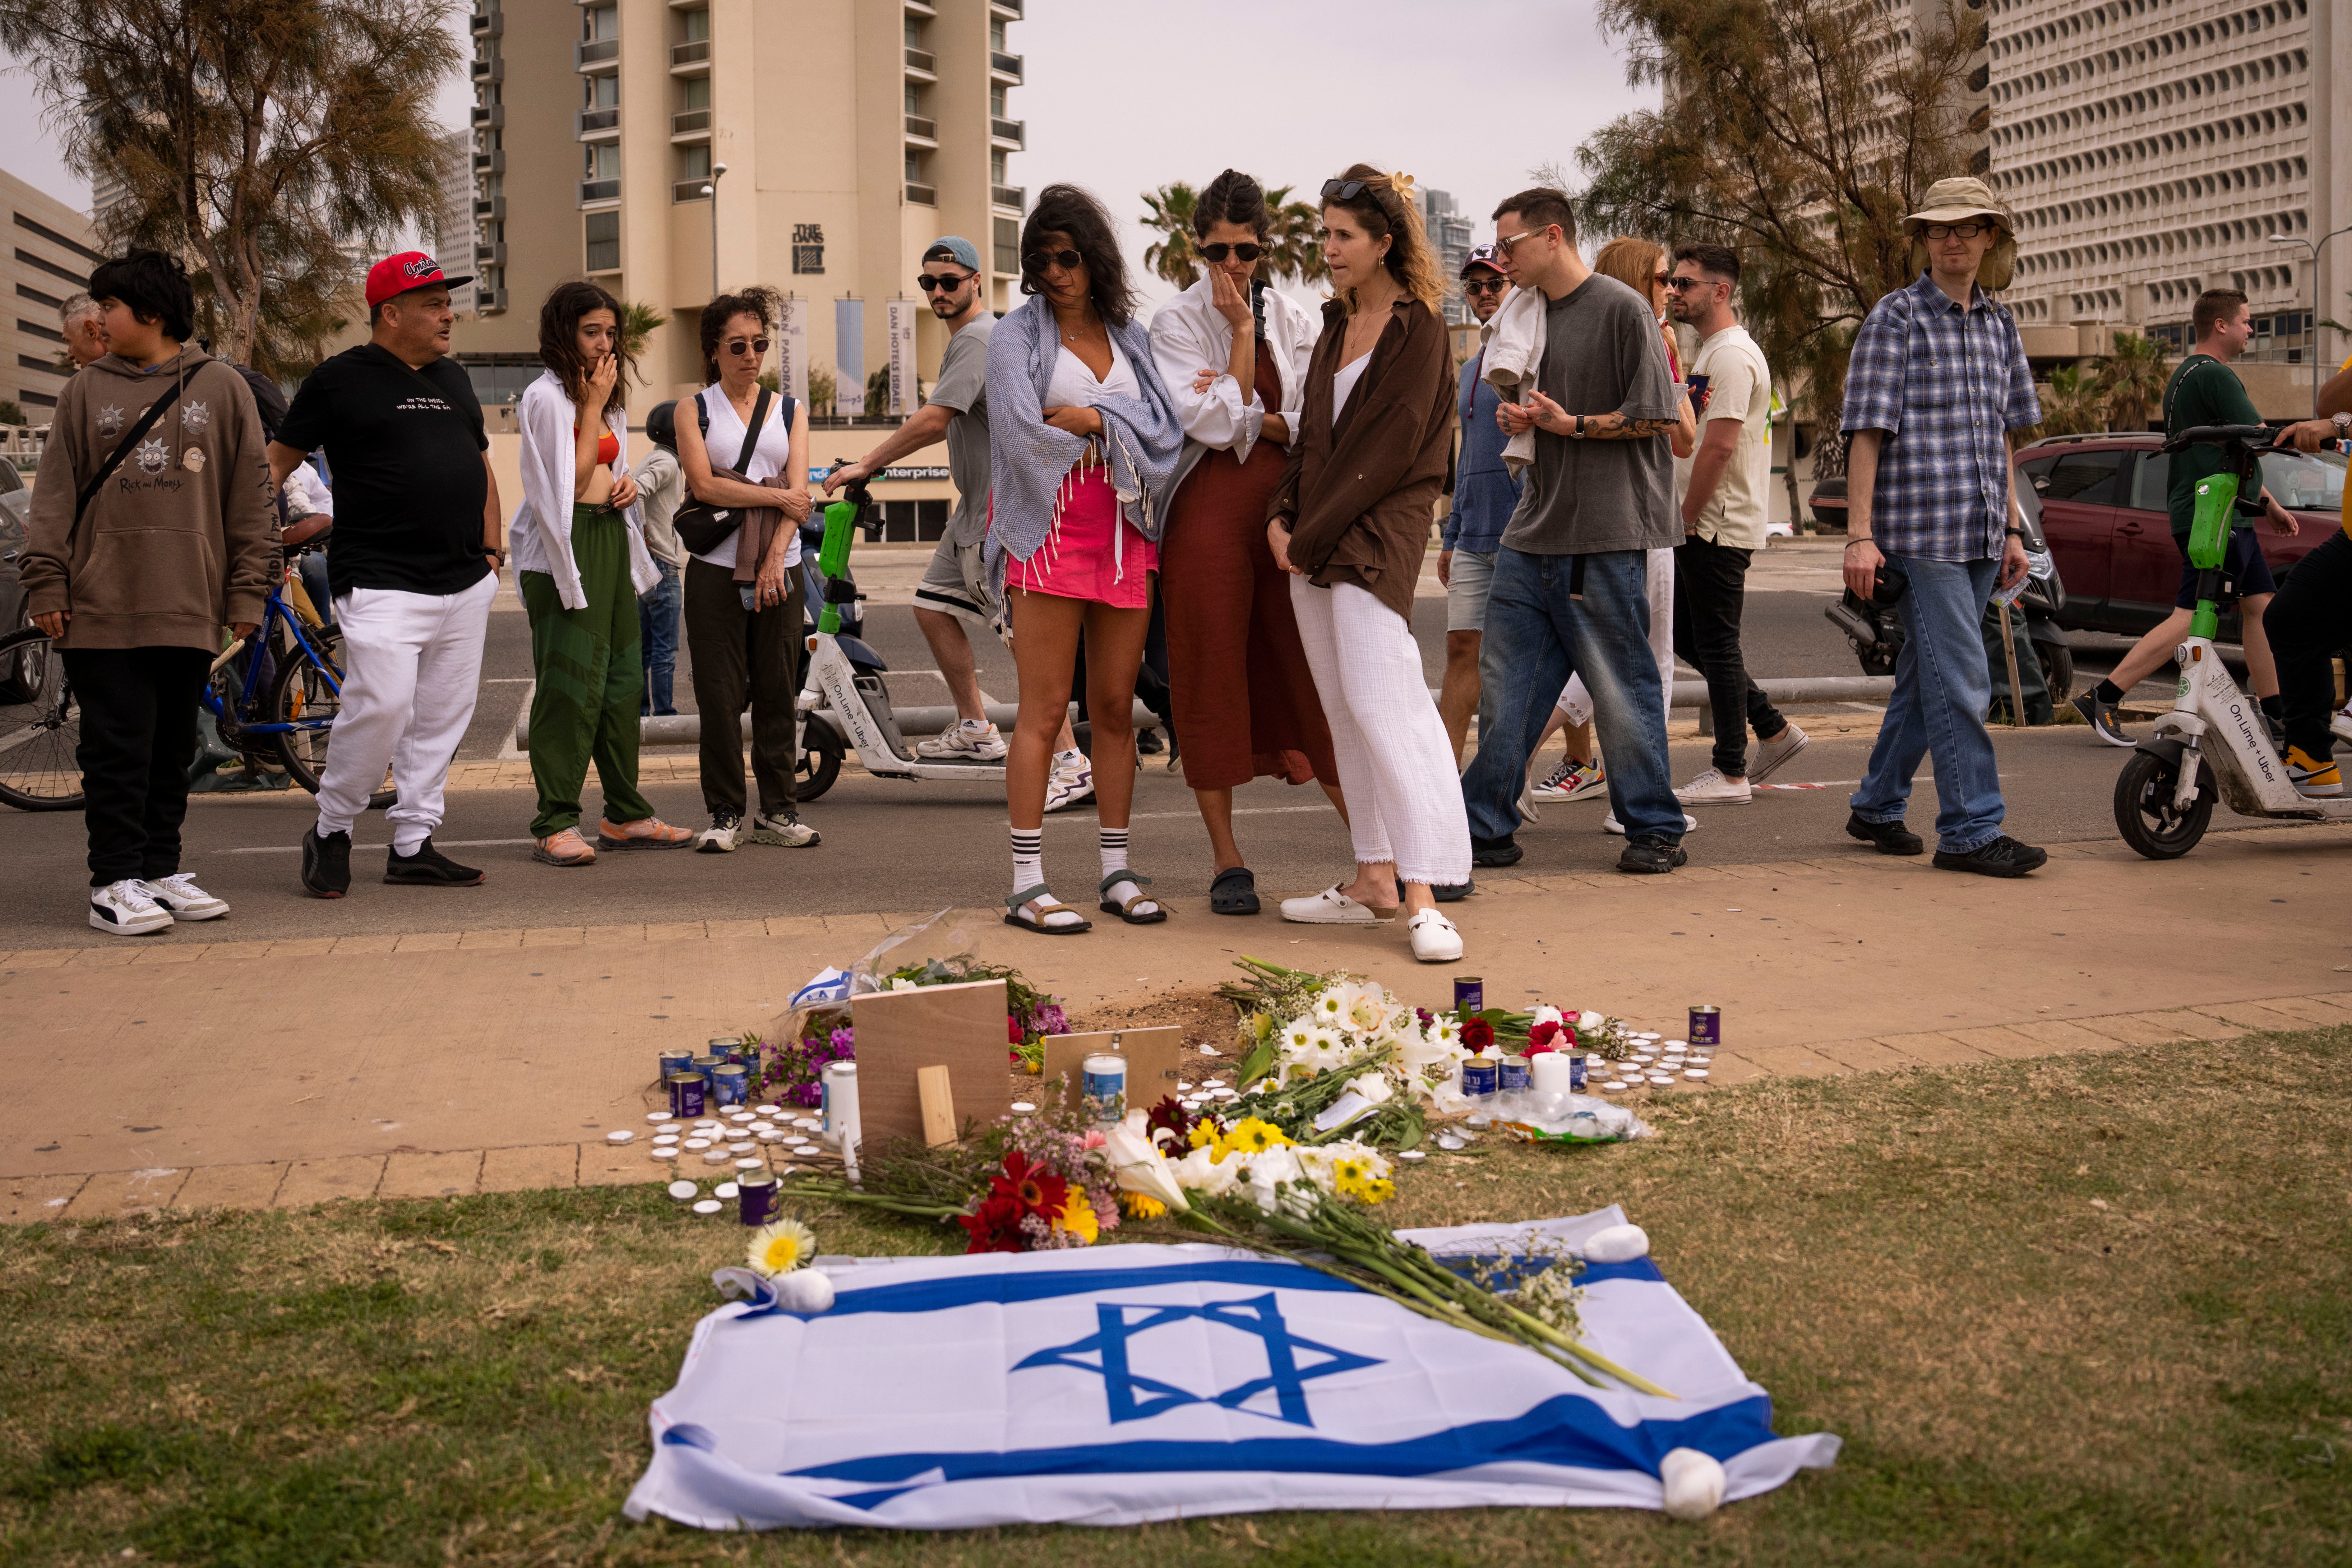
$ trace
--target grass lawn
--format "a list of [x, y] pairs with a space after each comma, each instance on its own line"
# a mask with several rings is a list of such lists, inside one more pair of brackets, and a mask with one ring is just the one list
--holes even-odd
[[[646, 1455], [646, 1405], [669, 1384], [693, 1321], [716, 1302], [707, 1272], [738, 1258], [741, 1228], [681, 1215], [655, 1185], [0, 1231], [0, 1563], [493, 1563], [1422, 1564], [1599, 1562], [1634, 1563], [2346, 1563], [2352, 1544], [2352, 1249], [2346, 1246], [2352, 1028], [1981, 1067], [1761, 1083], [1663, 1102], [1654, 1141], [1604, 1150], [1437, 1154], [1401, 1184], [1396, 1225], [1573, 1214], [1620, 1200], [1650, 1232], [1660, 1265], [1775, 1399], [1780, 1431], [1836, 1430], [1847, 1442], [1840, 1465], [1694, 1526], [1626, 1510], [1255, 1515], [1137, 1530], [728, 1536], [622, 1521], [617, 1508]], [[811, 1214], [827, 1252], [943, 1251], [949, 1234]]]

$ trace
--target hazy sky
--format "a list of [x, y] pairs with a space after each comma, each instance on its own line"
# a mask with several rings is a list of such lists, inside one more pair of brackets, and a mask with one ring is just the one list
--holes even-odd
[[[1201, 186], [1228, 165], [1308, 194], [1356, 160], [1412, 174], [1422, 187], [1449, 191], [1486, 239], [1492, 205], [1547, 162], [1571, 167], [1574, 150], [1592, 130], [1643, 100], [1624, 85], [1621, 57], [1599, 37], [1591, 0], [1491, 0], [1454, 8], [1415, 0], [1030, 0], [1010, 37], [1031, 84], [1012, 93], [1013, 115], [1028, 122], [1028, 150], [1012, 159], [1012, 181], [1033, 191], [1060, 180], [1092, 189], [1120, 221], [1138, 273], [1146, 243], [1139, 192], [1178, 179]], [[0, 164], [39, 188], [86, 210], [89, 185], [68, 173], [23, 75], [0, 78]], [[448, 122], [462, 124], [471, 89], [459, 79], [442, 96]], [[1146, 280], [1148, 298], [1164, 297], [1168, 286]]]

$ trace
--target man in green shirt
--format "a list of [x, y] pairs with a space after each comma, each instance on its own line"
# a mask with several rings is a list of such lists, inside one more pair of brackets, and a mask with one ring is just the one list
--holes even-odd
[[[2226, 459], [2222, 447], [2200, 443], [2171, 454], [2168, 496], [2170, 530], [2182, 558], [2181, 580], [2173, 614], [2143, 637], [2105, 680], [2074, 700], [2102, 741], [2126, 749], [2137, 745], [2116, 723], [2116, 707], [2134, 686], [2170, 662], [2187, 635], [2197, 597], [2198, 570], [2188, 563], [2187, 540], [2194, 521], [2197, 484], [2219, 471]], [[2197, 343], [2167, 384], [2164, 405], [2168, 437], [2196, 426], [2263, 423], [2229, 363], [2245, 352], [2253, 331], [2247, 297], [2236, 289], [2209, 289], [2200, 295], [2191, 311]], [[2284, 719], [2276, 666], [2262, 625], [2276, 584], [2250, 525], [2232, 528], [2222, 570], [2229, 587], [2221, 603], [2238, 601], [2243, 651], [2259, 705], [2276, 732]], [[2260, 494], [2270, 527], [2288, 537], [2298, 532], [2297, 521], [2264, 488]]]

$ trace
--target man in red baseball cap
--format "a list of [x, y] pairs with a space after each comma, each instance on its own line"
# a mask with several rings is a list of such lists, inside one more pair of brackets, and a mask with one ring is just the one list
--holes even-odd
[[350, 889], [351, 829], [391, 767], [398, 797], [386, 815], [394, 833], [383, 880], [425, 886], [472, 886], [485, 876], [440, 854], [429, 837], [441, 821], [447, 768], [474, 712], [488, 614], [504, 559], [502, 516], [480, 407], [465, 370], [450, 358], [451, 287], [472, 279], [448, 277], [431, 256], [412, 250], [377, 261], [366, 278], [372, 341], [328, 360], [303, 383], [268, 451], [278, 486], [312, 449], [324, 448], [334, 478], [335, 520], [327, 562], [334, 620], [343, 637], [344, 676], [331, 743], [320, 780], [318, 825], [303, 835], [300, 880], [315, 897], [341, 898]]

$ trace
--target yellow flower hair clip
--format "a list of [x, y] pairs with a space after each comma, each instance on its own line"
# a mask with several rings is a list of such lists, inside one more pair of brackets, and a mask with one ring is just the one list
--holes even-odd
[[1415, 195], [1415, 181], [1412, 174], [1402, 172], [1395, 172], [1390, 176], [1395, 192], [1401, 196], [1409, 200]]

